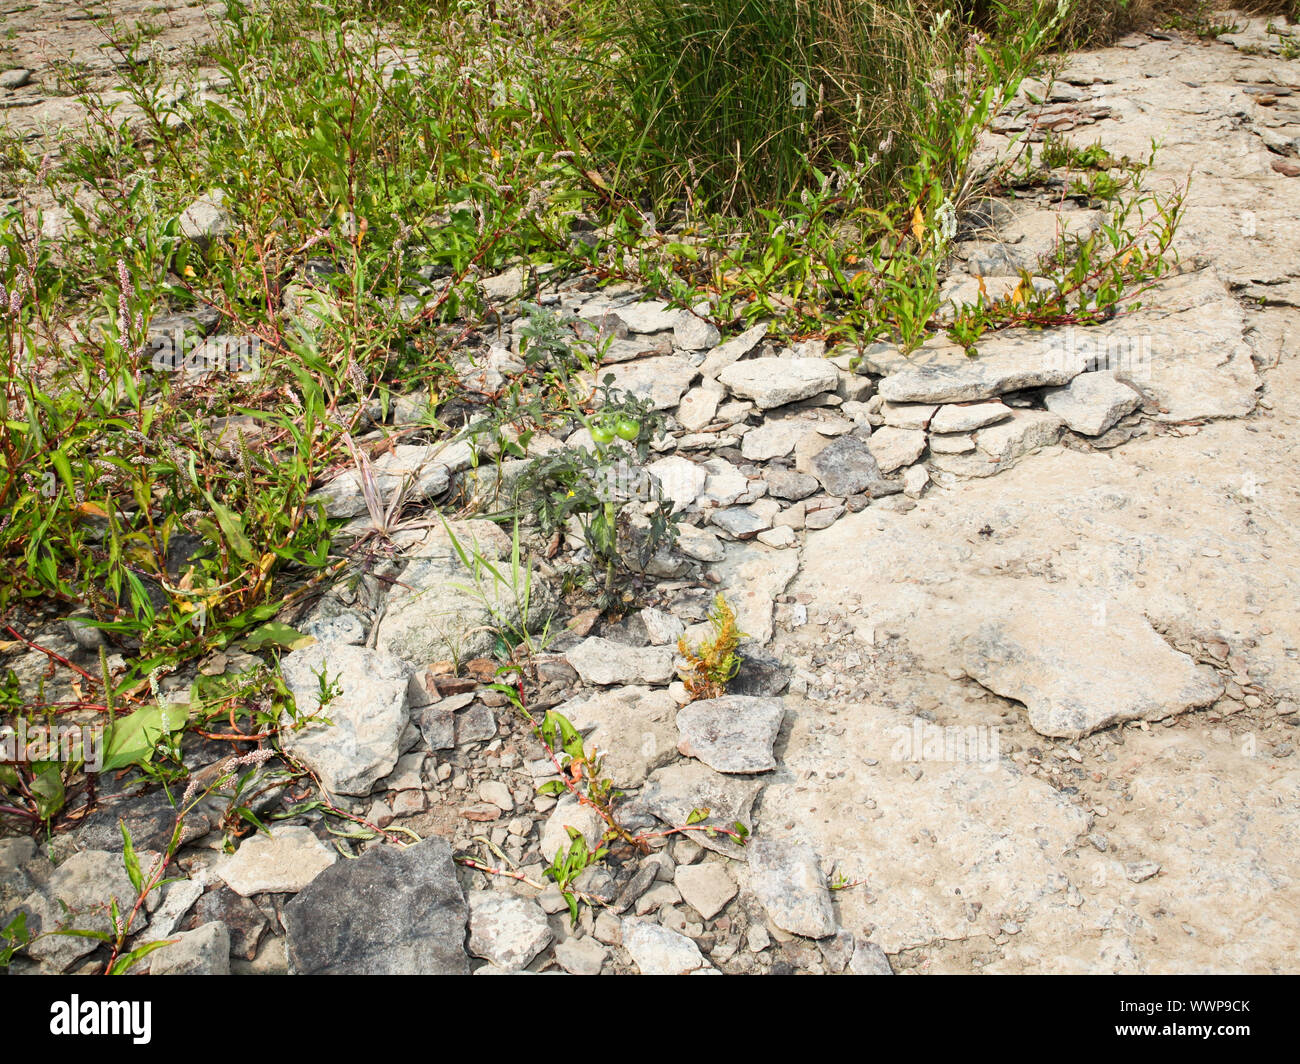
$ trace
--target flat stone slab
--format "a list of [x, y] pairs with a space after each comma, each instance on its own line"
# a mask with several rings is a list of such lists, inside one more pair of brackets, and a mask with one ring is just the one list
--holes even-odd
[[1142, 402], [1141, 396], [1129, 386], [1119, 382], [1111, 372], [1082, 373], [1064, 388], [1048, 390], [1044, 396], [1044, 403], [1050, 412], [1062, 418], [1071, 430], [1086, 436], [1098, 436], [1110, 429], [1120, 418], [1136, 409]]
[[1222, 681], [1210, 670], [1170, 647], [1139, 612], [1108, 602], [1099, 614], [1096, 595], [1026, 588], [1013, 599], [981, 602], [980, 611], [972, 615], [973, 629], [962, 638], [962, 664], [970, 676], [996, 693], [1026, 704], [1030, 725], [1042, 735], [1077, 738], [1121, 721], [1160, 719], [1213, 703], [1222, 693]]
[[469, 910], [469, 928], [468, 949], [471, 954], [482, 958], [507, 971], [524, 969], [550, 944], [554, 936], [545, 913], [535, 900], [490, 890], [471, 891], [467, 898]]
[[678, 749], [684, 756], [694, 757], [721, 773], [747, 774], [771, 771], [777, 764], [772, 751], [785, 715], [784, 707], [779, 699], [738, 695], [726, 695], [718, 698], [692, 702], [678, 711], [676, 724], [680, 735]]
[[829, 888], [817, 854], [809, 843], [793, 837], [759, 835], [746, 847], [752, 889], [776, 926], [792, 934], [818, 939], [834, 934], [837, 926]]
[[953, 347], [940, 348], [923, 355], [919, 352], [912, 363], [884, 378], [879, 385], [879, 394], [890, 403], [950, 403], [988, 399], [1028, 388], [1065, 385], [1086, 368], [1086, 355], [1065, 345], [1053, 346], [1044, 332], [1012, 331], [981, 340], [977, 357], [968, 357], [962, 349]]
[[219, 862], [214, 870], [234, 892], [244, 897], [263, 892], [282, 893], [297, 893], [306, 887], [314, 878], [337, 860], [337, 851], [323, 844], [307, 826], [276, 826], [270, 836], [259, 833], [246, 839], [235, 853]]
[[667, 684], [674, 677], [673, 650], [668, 647], [656, 646], [640, 648], [628, 646], [602, 637], [592, 636], [565, 653], [567, 660], [585, 682], [598, 685], [640, 685]]
[[436, 835], [412, 846], [383, 845], [369, 849], [355, 860], [340, 861], [322, 873], [284, 908], [290, 970], [302, 974], [469, 974], [469, 962], [464, 947], [468, 909], [456, 876], [450, 844]]
[[[319, 774], [323, 787], [335, 794], [367, 796], [376, 781], [388, 775], [400, 755], [399, 742], [408, 717], [407, 702], [408, 670], [398, 659], [382, 651], [346, 645], [315, 644], [284, 656], [280, 666], [300, 716], [319, 715], [331, 724], [313, 722], [295, 730], [287, 713], [283, 721], [285, 748]], [[322, 708], [320, 701], [320, 676], [323, 672], [328, 682], [337, 683], [340, 692]]]
[[770, 409], [836, 389], [838, 382], [837, 369], [825, 359], [797, 358], [759, 358], [735, 362], [721, 371], [717, 377], [732, 393], [751, 400], [761, 409]]

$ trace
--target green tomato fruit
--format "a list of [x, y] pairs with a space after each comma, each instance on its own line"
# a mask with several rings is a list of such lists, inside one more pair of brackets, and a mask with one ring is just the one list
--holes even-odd
[[626, 441], [635, 441], [641, 433], [641, 422], [625, 417], [619, 417], [615, 423], [614, 430], [617, 436]]
[[592, 438], [594, 442], [600, 445], [604, 445], [610, 443], [613, 439], [615, 435], [614, 429], [604, 424], [597, 423], [592, 425], [590, 432]]

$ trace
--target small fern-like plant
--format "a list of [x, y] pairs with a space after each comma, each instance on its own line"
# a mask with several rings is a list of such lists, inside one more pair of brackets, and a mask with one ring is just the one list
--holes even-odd
[[740, 640], [746, 634], [739, 631], [734, 612], [720, 592], [715, 599], [708, 618], [713, 628], [713, 636], [701, 641], [693, 650], [688, 646], [685, 635], [678, 638], [678, 652], [685, 660], [685, 665], [680, 671], [680, 677], [692, 700], [716, 698], [725, 694], [726, 686], [738, 673], [742, 660], [737, 651]]

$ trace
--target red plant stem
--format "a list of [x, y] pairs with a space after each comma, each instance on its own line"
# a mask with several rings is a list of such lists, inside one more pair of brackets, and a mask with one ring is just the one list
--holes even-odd
[[11, 626], [6, 624], [6, 629], [9, 633], [32, 649], [38, 650], [67, 667], [75, 671], [92, 683], [102, 686], [102, 680], [93, 676], [81, 668], [55, 652], [27, 639]]

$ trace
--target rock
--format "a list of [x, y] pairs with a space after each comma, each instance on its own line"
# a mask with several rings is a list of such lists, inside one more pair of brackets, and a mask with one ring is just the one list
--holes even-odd
[[455, 746], [455, 716], [454, 712], [436, 704], [425, 707], [421, 712], [419, 726], [421, 734], [430, 751], [449, 749]]
[[502, 577], [499, 581], [485, 566], [476, 572], [462, 562], [449, 541], [445, 528], [432, 528], [421, 543], [410, 549], [411, 560], [388, 594], [385, 611], [377, 626], [376, 646], [414, 668], [437, 661], [470, 659], [490, 655], [496, 643], [496, 632], [505, 626], [538, 631], [554, 608], [555, 594], [547, 582], [533, 574], [526, 604], [516, 590], [529, 578], [525, 572], [512, 573], [509, 537], [489, 521], [454, 523], [451, 529], [466, 554], [494, 562]]
[[770, 467], [764, 471], [763, 475], [768, 487], [768, 494], [779, 499], [792, 500], [803, 500], [819, 490], [820, 484], [815, 476], [780, 467]]
[[1097, 232], [1106, 218], [1101, 212], [1092, 210], [1026, 210], [1017, 214], [1016, 218], [999, 229], [1006, 242], [990, 244], [968, 257], [967, 270], [977, 276], [1018, 276], [1022, 271], [1037, 272], [1056, 246], [1069, 238], [1086, 239]]
[[689, 432], [699, 432], [713, 421], [720, 403], [725, 396], [725, 390], [714, 382], [710, 384], [690, 389], [682, 398], [675, 415], [682, 427]]
[[948, 403], [992, 398], [1006, 393], [1034, 387], [1066, 384], [1088, 367], [1085, 354], [1066, 346], [1054, 350], [1041, 334], [1015, 329], [981, 341], [979, 358], [968, 357], [963, 349], [955, 347], [937, 348], [888, 376], [879, 385], [878, 394], [891, 403]]
[[850, 972], [855, 975], [894, 975], [893, 971], [887, 956], [879, 946], [869, 941], [860, 941], [855, 943], [855, 948], [849, 966]]
[[[390, 654], [358, 647], [337, 645], [328, 647], [318, 643], [285, 655], [281, 662], [282, 674], [295, 700], [299, 719], [319, 713], [333, 724], [311, 723], [297, 729], [287, 713], [282, 722], [285, 749], [317, 772], [323, 785], [329, 793], [366, 796], [375, 782], [390, 773], [400, 755], [400, 740], [407, 721], [407, 669]], [[320, 702], [320, 677], [323, 671], [340, 692], [322, 709]]]
[[700, 369], [702, 376], [707, 380], [716, 379], [724, 368], [733, 364], [757, 345], [767, 333], [768, 325], [764, 322], [756, 325], [735, 337], [719, 345], [710, 351]]
[[501, 273], [480, 279], [479, 284], [486, 298], [492, 301], [505, 302], [517, 299], [523, 293], [527, 276], [522, 267], [513, 267]]
[[556, 707], [591, 743], [606, 752], [604, 767], [617, 786], [630, 788], [640, 786], [650, 772], [673, 759], [677, 734], [674, 725], [676, 703], [666, 690], [639, 686], [611, 687], [571, 700]]
[[680, 524], [678, 532], [677, 550], [687, 557], [699, 561], [711, 563], [722, 561], [726, 556], [726, 549], [716, 535], [690, 524]]
[[756, 506], [737, 506], [714, 510], [710, 515], [710, 523], [716, 526], [735, 539], [748, 539], [771, 527], [773, 514], [765, 512]]
[[684, 457], [673, 455], [648, 464], [645, 470], [660, 482], [664, 499], [672, 500], [674, 512], [683, 511], [692, 505], [704, 490], [709, 473], [705, 467]]
[[672, 649], [662, 647], [635, 648], [601, 637], [590, 637], [566, 652], [566, 658], [584, 682], [599, 685], [667, 684], [674, 676]]
[[798, 542], [798, 536], [793, 528], [785, 525], [759, 532], [756, 537], [759, 542], [776, 549], [785, 549], [796, 546]]
[[787, 688], [792, 670], [778, 659], [747, 646], [742, 646], [739, 655], [741, 659], [740, 669], [727, 686], [727, 694], [761, 697], [775, 697]]
[[230, 938], [225, 926], [217, 922], [210, 922], [177, 936], [176, 940], [148, 955], [147, 962], [151, 976], [176, 975], [230, 975]]
[[807, 472], [816, 477], [828, 494], [840, 498], [865, 492], [879, 493], [884, 478], [868, 443], [854, 436], [846, 436], [836, 439], [811, 457], [807, 464]]
[[554, 952], [556, 962], [569, 974], [590, 976], [599, 975], [608, 956], [608, 949], [594, 938], [584, 937], [571, 937], [555, 945]]
[[937, 413], [930, 419], [929, 428], [932, 433], [966, 433], [1009, 418], [1012, 414], [1012, 410], [999, 400], [962, 404], [946, 404], [939, 407]]
[[648, 607], [641, 610], [638, 615], [650, 644], [654, 646], [668, 645], [675, 646], [679, 637], [685, 631], [683, 622], [671, 614], [658, 609]]
[[1125, 876], [1131, 883], [1140, 883], [1150, 879], [1157, 875], [1161, 869], [1159, 863], [1147, 860], [1125, 863]]
[[[650, 776], [642, 793], [625, 804], [628, 810], [644, 810], [673, 828], [684, 826], [691, 813], [698, 809], [708, 809], [711, 815], [700, 824], [729, 828], [737, 821], [750, 828], [752, 805], [763, 785], [751, 780], [741, 780], [720, 774], [699, 763], [687, 762], [660, 768]], [[691, 835], [699, 845], [716, 852], [733, 855], [741, 851], [725, 836], [710, 837], [703, 831]]]
[[552, 942], [553, 934], [545, 913], [534, 900], [498, 892], [481, 890], [468, 892], [467, 900], [469, 911], [469, 929], [468, 950], [473, 955], [488, 960], [498, 967], [512, 972], [523, 969]]
[[678, 866], [675, 873], [674, 882], [684, 901], [697, 911], [706, 921], [716, 916], [738, 892], [738, 887], [723, 864], [713, 860], [699, 864]]
[[193, 202], [180, 216], [179, 227], [181, 236], [192, 241], [201, 248], [205, 248], [213, 241], [229, 234], [233, 228], [233, 221], [225, 205], [224, 191], [213, 190]]
[[678, 747], [683, 756], [695, 757], [719, 772], [734, 773], [753, 773], [770, 771], [777, 766], [772, 750], [784, 717], [784, 708], [779, 699], [736, 695], [728, 695], [718, 698], [693, 702], [678, 711], [676, 724], [680, 735]]
[[824, 359], [794, 359], [760, 358], [735, 363], [722, 370], [717, 377], [732, 393], [751, 400], [761, 409], [769, 409], [834, 390], [839, 382], [836, 368]]
[[929, 448], [933, 454], [969, 454], [976, 451], [976, 444], [973, 434], [932, 434], [929, 438]]
[[922, 430], [928, 428], [939, 407], [933, 404], [891, 403], [887, 402], [882, 404], [880, 412], [886, 426], [899, 429]]
[[799, 568], [799, 557], [796, 551], [774, 551], [764, 546], [743, 543], [732, 545], [725, 559], [715, 570], [721, 581], [720, 587], [736, 615], [737, 625], [757, 648], [771, 641], [773, 633], [773, 613], [776, 596], [783, 592]]
[[614, 377], [613, 387], [641, 398], [650, 399], [654, 410], [665, 410], [675, 407], [687, 389], [699, 374], [699, 370], [688, 361], [678, 356], [669, 355], [641, 359], [600, 370], [598, 380], [603, 383], [608, 374]]
[[703, 970], [712, 970], [712, 966], [707, 962], [693, 941], [656, 923], [634, 918], [624, 918], [622, 922], [622, 943], [643, 975], [681, 975]]
[[[452, 473], [460, 471], [454, 468], [458, 454], [448, 454], [453, 460], [453, 466], [443, 460], [438, 446], [399, 445], [373, 462], [371, 467], [374, 483], [381, 505], [386, 506], [401, 491], [412, 501], [428, 500], [448, 490]], [[309, 497], [309, 502], [323, 502], [328, 517], [355, 517], [369, 513], [361, 482], [355, 469], [348, 469], [331, 479]], [[463, 466], [469, 466], [467, 453]]]
[[32, 73], [28, 68], [13, 68], [0, 73], [0, 89], [13, 90], [25, 86], [30, 82]]
[[734, 466], [723, 458], [714, 457], [703, 463], [707, 476], [704, 490], [697, 500], [697, 504], [702, 507], [706, 506], [723, 507], [745, 501], [751, 490], [749, 479]]
[[392, 845], [371, 846], [357, 860], [341, 861], [326, 870], [284, 908], [290, 968], [300, 974], [468, 974], [469, 964], [464, 945], [468, 909], [456, 876], [449, 842], [437, 835], [405, 848]]
[[150, 936], [155, 939], [167, 938], [172, 934], [189, 911], [204, 893], [204, 883], [190, 879], [183, 879], [172, 882], [162, 889], [162, 900], [157, 909], [151, 914], [148, 928]]
[[542, 831], [539, 843], [539, 850], [547, 862], [552, 861], [561, 848], [567, 849], [571, 844], [571, 839], [566, 829], [572, 828], [580, 832], [585, 839], [589, 850], [595, 850], [607, 825], [601, 816], [590, 807], [579, 803], [571, 794], [565, 794], [559, 800]]
[[931, 464], [935, 469], [966, 477], [985, 477], [1004, 471], [1014, 466], [1026, 455], [1058, 441], [1064, 429], [1064, 421], [1053, 413], [1031, 409], [1016, 409], [1011, 419], [990, 426], [975, 433], [976, 452], [969, 454], [953, 455], [932, 453]]
[[789, 455], [794, 449], [800, 437], [814, 430], [812, 425], [808, 422], [791, 418], [774, 418], [748, 431], [742, 439], [741, 450], [742, 456], [751, 461], [765, 461]]
[[903, 477], [904, 493], [908, 498], [919, 498], [929, 483], [930, 479], [928, 470], [922, 465], [913, 465], [904, 471]]
[[[691, 351], [710, 349], [719, 344], [721, 335], [716, 326], [694, 313], [680, 310], [676, 323], [673, 327], [675, 344], [680, 348]], [[708, 314], [707, 304], [702, 308], [696, 308], [697, 312]]]
[[[1216, 674], [1168, 646], [1140, 613], [1107, 601], [1103, 625], [1092, 625], [1085, 640], [1080, 638], [1081, 621], [1096, 614], [1097, 598], [1078, 592], [1025, 589], [1014, 599], [1001, 602], [981, 601], [979, 610], [957, 624], [972, 626], [962, 640], [961, 662], [969, 675], [991, 690], [1025, 704], [1031, 726], [1041, 734], [1059, 737], [1080, 737], [1120, 721], [1160, 719], [1214, 702], [1223, 691]], [[1118, 654], [1127, 663], [1123, 671], [1113, 668]]]
[[336, 861], [337, 851], [324, 845], [306, 826], [277, 826], [269, 837], [260, 833], [248, 837], [234, 854], [217, 863], [214, 870], [236, 894], [246, 897], [263, 892], [284, 893], [299, 893], [321, 872]]
[[754, 837], [746, 848], [753, 890], [776, 926], [789, 933], [816, 939], [827, 937], [836, 931], [836, 923], [829, 888], [820, 867], [818, 856], [809, 843], [786, 836], [769, 836], [761, 834]]
[[[77, 833], [78, 843], [83, 849], [122, 852], [124, 844], [120, 826], [125, 825], [135, 849], [164, 851], [170, 842], [176, 825], [177, 810], [169, 800], [166, 791], [159, 790], [120, 801], [102, 801], [97, 809], [82, 821]], [[213, 828], [212, 820], [201, 803], [183, 819], [180, 840], [182, 846], [205, 835]]]
[[1142, 401], [1141, 396], [1130, 387], [1118, 381], [1112, 373], [1104, 372], [1083, 373], [1063, 388], [1048, 390], [1044, 395], [1044, 403], [1050, 412], [1062, 418], [1071, 430], [1086, 436], [1099, 436], [1118, 422], [1120, 418], [1138, 408]]
[[880, 474], [888, 474], [915, 462], [926, 449], [926, 436], [923, 431], [908, 429], [885, 427], [873, 433], [865, 445], [875, 459]]
[[481, 782], [478, 788], [479, 797], [485, 801], [494, 805], [504, 812], [511, 811], [515, 805], [510, 790], [504, 783], [494, 780]]
[[1142, 309], [1093, 329], [1066, 330], [1056, 346], [1064, 360], [1084, 359], [1090, 368], [1112, 371], [1116, 380], [1133, 388], [1157, 407], [1156, 420], [1179, 422], [1200, 418], [1242, 417], [1254, 409], [1259, 381], [1244, 334], [1244, 310], [1211, 269], [1196, 273], [1166, 278], [1143, 294]]
[[[193, 925], [215, 922], [226, 928], [229, 938], [229, 951], [232, 956], [250, 960], [256, 957], [261, 943], [269, 927], [267, 916], [256, 902], [240, 896], [226, 886], [218, 886], [203, 894], [194, 905]], [[161, 931], [157, 937], [164, 937]], [[153, 938], [152, 922], [150, 931]]]
[[459, 746], [473, 742], [491, 741], [497, 734], [497, 723], [491, 708], [479, 701], [471, 703], [465, 710], [456, 713], [453, 720], [455, 745]]
[[[673, 329], [677, 323], [682, 311], [670, 308], [666, 302], [657, 299], [617, 307], [614, 312], [625, 323], [631, 332], [648, 334]], [[580, 316], [587, 316], [580, 311]]]
[[[27, 929], [30, 934], [47, 933], [62, 928], [101, 932], [114, 931], [108, 907], [114, 901], [122, 914], [132, 911], [137, 894], [125, 870], [121, 853], [101, 850], [88, 850], [74, 854], [53, 870], [46, 884], [23, 901], [23, 908], [28, 911]], [[78, 936], [48, 935], [31, 943], [27, 948], [27, 955], [60, 973], [98, 947], [99, 940]], [[148, 871], [149, 862], [141, 856], [142, 870]]]

